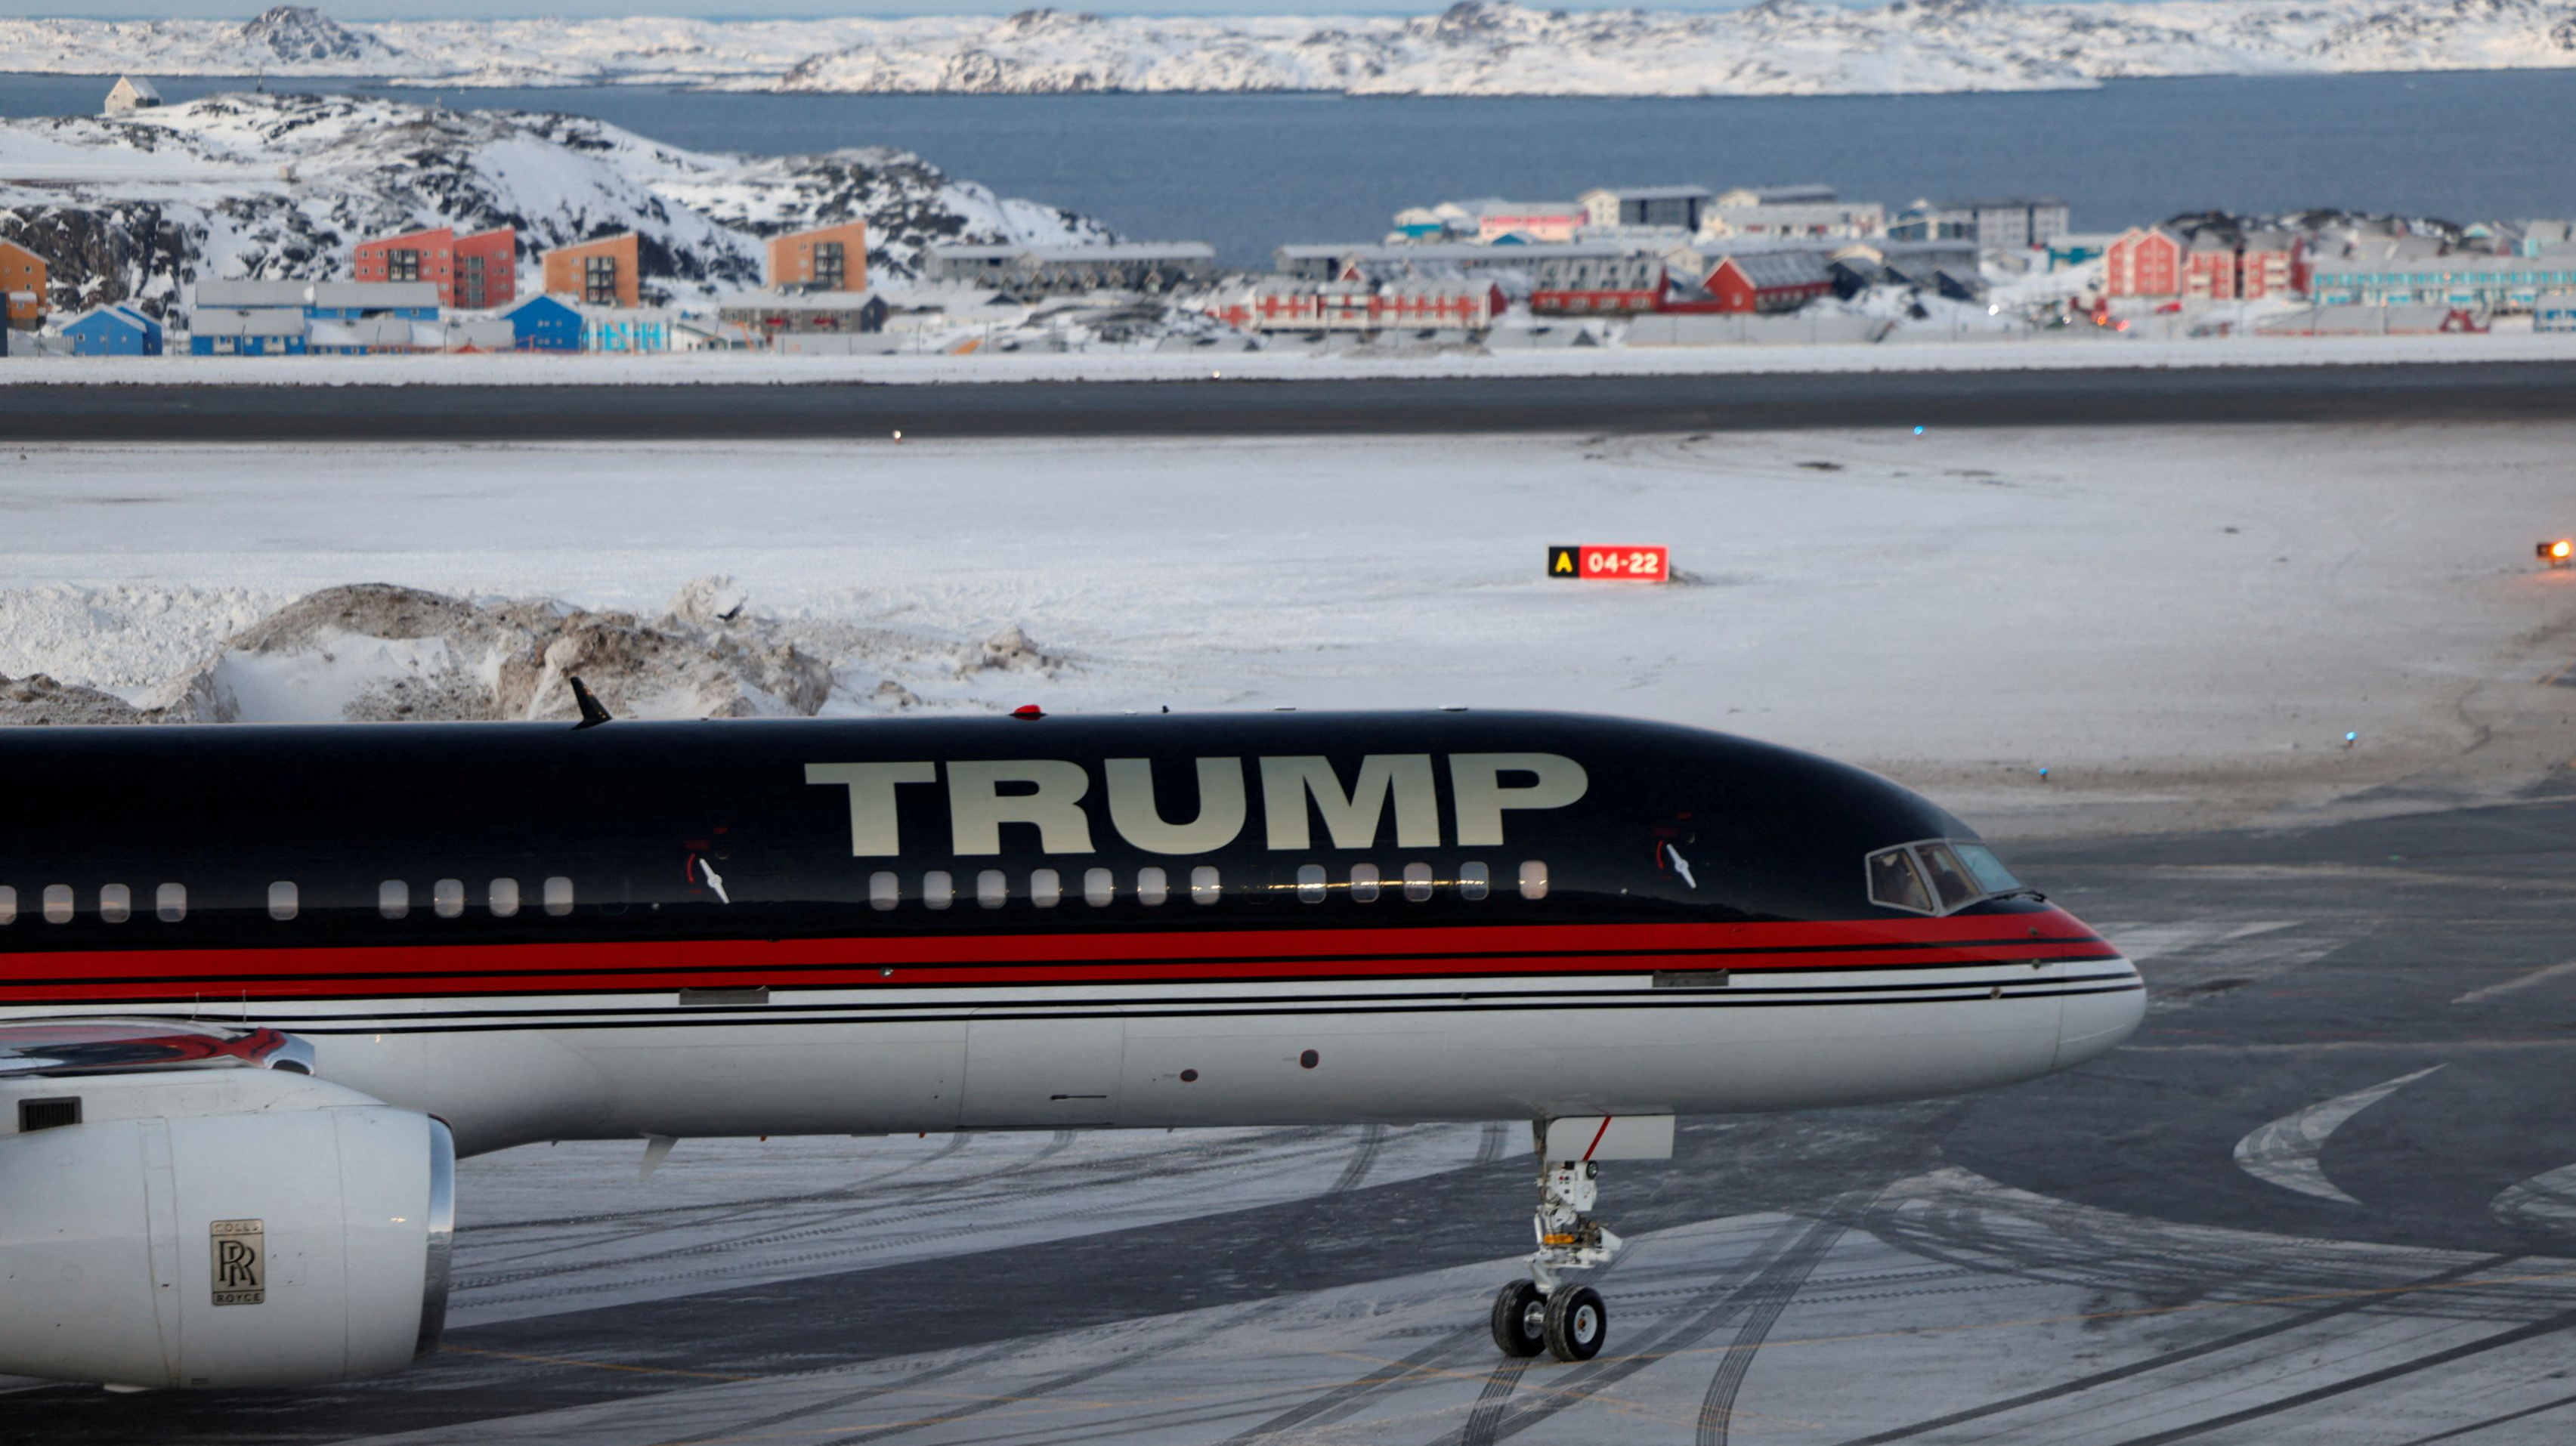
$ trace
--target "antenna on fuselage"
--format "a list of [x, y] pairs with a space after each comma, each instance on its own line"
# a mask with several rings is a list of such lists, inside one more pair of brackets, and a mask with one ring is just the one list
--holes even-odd
[[589, 728], [614, 720], [613, 716], [592, 694], [577, 676], [572, 676], [568, 681], [580, 714], [580, 720], [574, 726], [574, 732]]

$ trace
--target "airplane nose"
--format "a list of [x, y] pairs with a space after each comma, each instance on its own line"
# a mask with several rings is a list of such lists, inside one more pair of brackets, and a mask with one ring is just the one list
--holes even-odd
[[2100, 1056], [2127, 1039], [2142, 1022], [2147, 1000], [2134, 965], [2123, 956], [2093, 964], [2084, 973], [2108, 976], [2090, 985], [2103, 991], [2073, 994], [2062, 999], [2060, 1038], [2054, 1068], [2066, 1069]]

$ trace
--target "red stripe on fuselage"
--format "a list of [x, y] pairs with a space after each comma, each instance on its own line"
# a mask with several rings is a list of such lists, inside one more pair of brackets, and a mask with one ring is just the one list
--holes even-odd
[[409, 945], [370, 947], [132, 950], [0, 954], [0, 1003], [89, 999], [380, 997], [633, 991], [766, 983], [783, 987], [998, 985], [1652, 972], [1656, 970], [1939, 967], [2011, 960], [2112, 957], [2117, 952], [2060, 910], [1939, 919], [1782, 924], [1555, 925], [978, 935], [967, 931], [941, 937]]

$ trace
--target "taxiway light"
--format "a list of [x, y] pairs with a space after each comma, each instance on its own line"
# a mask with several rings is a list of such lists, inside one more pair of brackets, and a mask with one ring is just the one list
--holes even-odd
[[2549, 567], [2565, 567], [2570, 565], [2572, 559], [2576, 559], [2576, 540], [2562, 538], [2536, 544], [2536, 555]]
[[2357, 731], [2348, 731], [2343, 737], [2343, 744], [2346, 749], [2354, 747], [2357, 742], [2358, 736]]
[[1920, 436], [1925, 434], [1926, 428], [1921, 425], [1916, 425], [1913, 429], [1913, 435]]

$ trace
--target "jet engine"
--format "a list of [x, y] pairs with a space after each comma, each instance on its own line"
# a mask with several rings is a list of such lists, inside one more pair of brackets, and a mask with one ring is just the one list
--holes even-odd
[[285, 1067], [0, 1078], [0, 1371], [121, 1388], [265, 1386], [330, 1382], [390, 1372], [435, 1349], [444, 1322], [452, 1229], [453, 1143], [444, 1124]]

